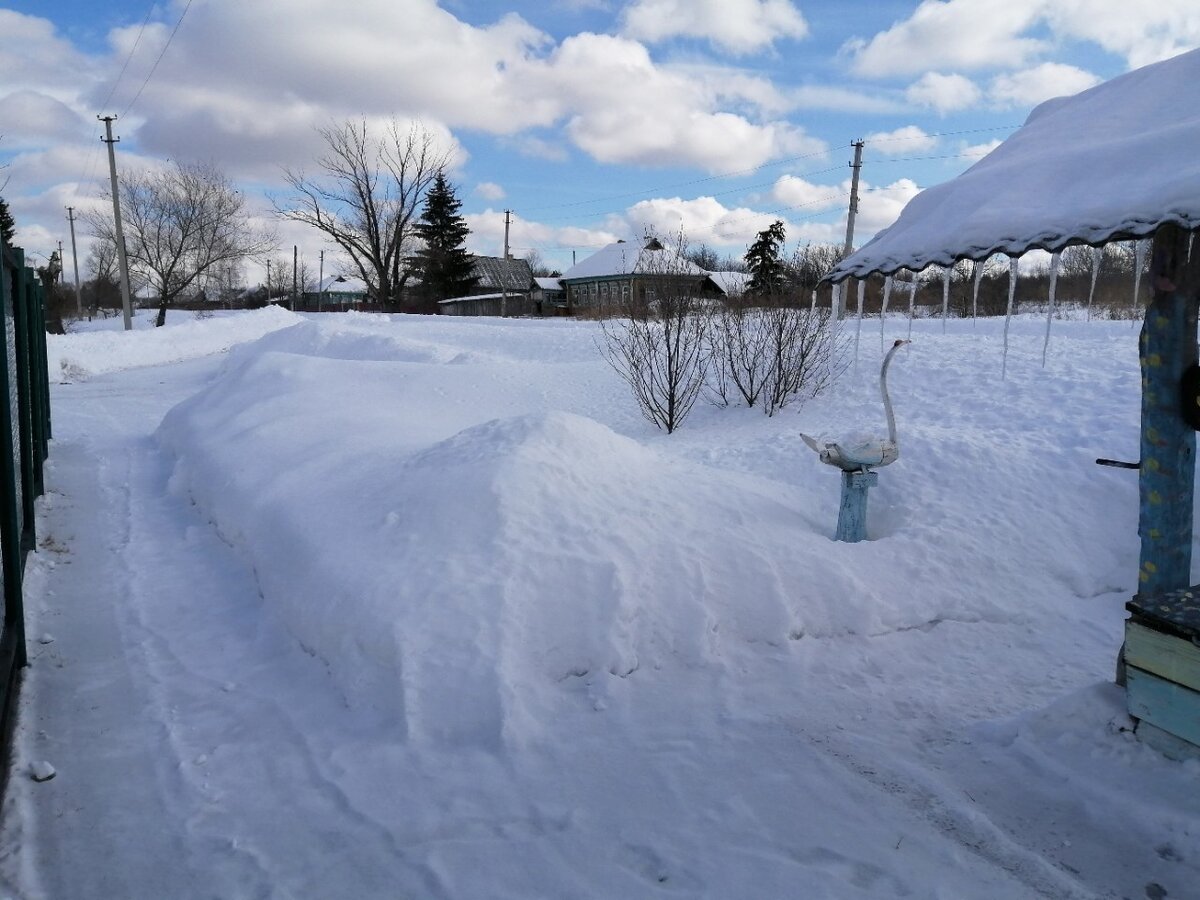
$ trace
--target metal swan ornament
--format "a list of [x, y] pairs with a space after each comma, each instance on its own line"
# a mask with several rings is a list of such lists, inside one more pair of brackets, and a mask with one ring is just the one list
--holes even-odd
[[894, 415], [887, 388], [887, 374], [889, 366], [898, 350], [911, 341], [898, 339], [887, 354], [882, 364], [880, 376], [880, 387], [887, 420], [888, 434], [886, 439], [877, 437], [855, 438], [842, 443], [819, 443], [816, 439], [802, 433], [801, 437], [808, 446], [818, 453], [821, 461], [847, 472], [863, 471], [890, 464], [898, 458], [899, 452]]

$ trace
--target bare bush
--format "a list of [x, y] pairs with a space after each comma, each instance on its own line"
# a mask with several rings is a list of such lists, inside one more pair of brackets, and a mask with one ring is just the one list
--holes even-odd
[[708, 302], [699, 297], [697, 278], [687, 272], [682, 254], [663, 254], [654, 270], [642, 275], [653, 288], [632, 292], [608, 308], [601, 322], [604, 356], [630, 387], [643, 415], [657, 426], [672, 434], [691, 411], [705, 384], [709, 360], [707, 336], [710, 316]]

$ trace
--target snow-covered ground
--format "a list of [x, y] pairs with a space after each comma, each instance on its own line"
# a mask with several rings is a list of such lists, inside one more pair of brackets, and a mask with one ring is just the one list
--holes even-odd
[[[28, 582], [31, 652], [0, 852], [0, 880], [15, 898], [73, 898], [1200, 897], [1200, 762], [1171, 762], [1136, 741], [1111, 677], [1137, 567], [1136, 474], [1095, 466], [1095, 457], [1137, 458], [1136, 330], [1127, 322], [1057, 322], [1048, 367], [1041, 368], [1043, 320], [1014, 320], [1006, 380], [1000, 380], [1001, 321], [921, 321], [889, 373], [903, 453], [872, 492], [868, 543], [833, 543], [839, 477], [800, 442], [800, 431], [831, 436], [881, 426], [878, 319], [864, 326], [859, 363], [829, 394], [776, 415], [701, 405], [674, 436], [653, 430], [597, 350], [595, 323], [337, 315], [305, 318], [272, 309], [146, 331], [52, 337], [54, 438]], [[43, 759], [59, 774], [38, 784], [25, 773]], [[901, 318], [888, 321], [888, 341], [909, 329]]]

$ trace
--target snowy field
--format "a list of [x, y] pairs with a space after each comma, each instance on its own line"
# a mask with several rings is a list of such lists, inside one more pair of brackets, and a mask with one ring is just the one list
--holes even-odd
[[[1137, 742], [1111, 678], [1137, 570], [1136, 473], [1095, 466], [1095, 457], [1138, 458], [1137, 330], [1128, 322], [1057, 322], [1046, 368], [1041, 367], [1043, 319], [1015, 319], [1005, 381], [1001, 379], [1001, 320], [921, 321], [889, 372], [902, 452], [872, 491], [868, 542], [833, 543], [840, 478], [799, 440], [884, 427], [878, 388], [880, 320], [865, 323], [858, 362], [830, 393], [776, 415], [701, 404], [674, 436], [655, 431], [598, 352], [595, 323], [345, 315], [303, 317], [270, 309], [124, 333], [107, 330], [50, 339], [55, 433], [28, 582], [32, 666], [27, 677], [0, 854], [0, 885], [18, 898], [1087, 898], [1200, 897], [1200, 762], [1171, 762]], [[41, 759], [59, 772], [43, 784], [25, 775]], [[887, 343], [909, 329], [899, 317], [887, 322]]]

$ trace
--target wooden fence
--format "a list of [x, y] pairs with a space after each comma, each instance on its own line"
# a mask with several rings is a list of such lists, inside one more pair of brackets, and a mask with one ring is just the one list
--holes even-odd
[[35, 546], [35, 499], [44, 492], [43, 468], [51, 435], [48, 368], [46, 353], [46, 307], [43, 287], [32, 269], [26, 267], [23, 250], [4, 246], [0, 271], [0, 320], [3, 330], [0, 347], [0, 399], [0, 437], [0, 587], [3, 597], [3, 619], [0, 628], [0, 724], [3, 754], [0, 789], [6, 776], [22, 668], [27, 664], [22, 580], [27, 555]]

